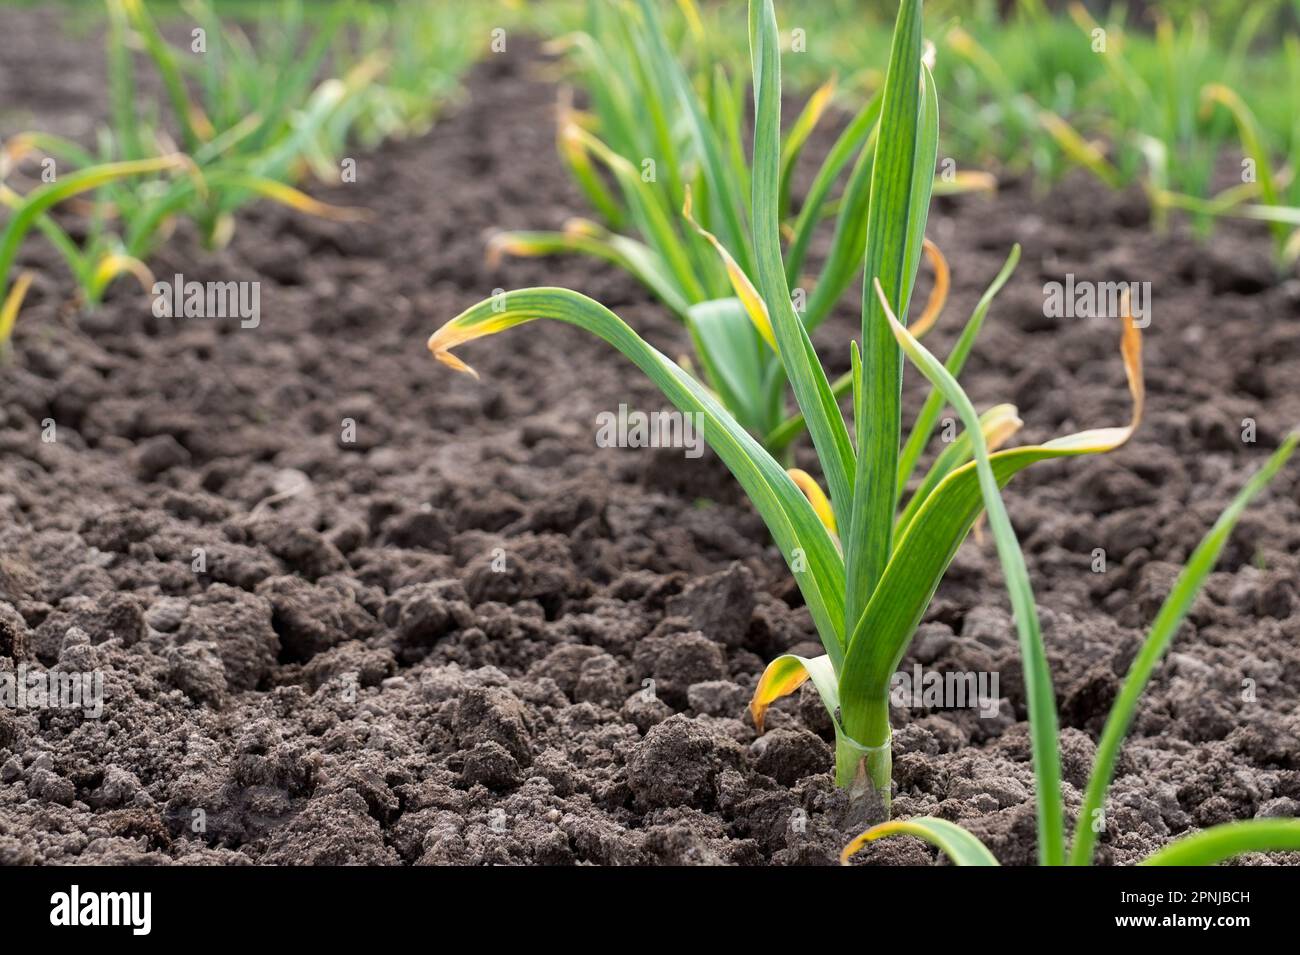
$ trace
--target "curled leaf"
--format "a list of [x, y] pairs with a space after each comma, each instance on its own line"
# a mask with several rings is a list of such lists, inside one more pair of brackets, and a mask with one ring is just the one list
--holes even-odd
[[1131, 420], [1127, 426], [1092, 429], [1050, 440], [1042, 445], [1043, 449], [1058, 453], [1078, 454], [1110, 451], [1126, 443], [1137, 429], [1143, 416], [1145, 401], [1141, 334], [1132, 316], [1127, 292], [1123, 297], [1121, 308], [1124, 331], [1121, 340], [1121, 352], [1132, 403]]
[[486, 264], [495, 270], [506, 255], [523, 258], [544, 256], [569, 251], [594, 253], [587, 243], [591, 241], [607, 242], [611, 234], [600, 225], [587, 219], [574, 217], [565, 221], [562, 232], [540, 231], [499, 231], [490, 236], [485, 247]]
[[0, 232], [0, 301], [8, 301], [8, 274], [18, 249], [26, 233], [41, 220], [47, 210], [57, 204], [111, 182], [132, 176], [177, 169], [185, 166], [185, 158], [175, 153], [146, 159], [107, 163], [80, 170], [63, 176], [56, 182], [43, 185], [32, 190], [14, 209], [14, 213]]
[[151, 290], [154, 284], [154, 275], [145, 263], [136, 257], [121, 253], [111, 252], [101, 258], [92, 277], [91, 287], [96, 290], [102, 290], [117, 276], [126, 273], [132, 274], [144, 290]]
[[441, 362], [459, 370], [468, 370], [448, 352], [456, 345], [537, 320], [559, 321], [584, 329], [609, 343], [647, 375], [674, 406], [683, 412], [703, 415], [699, 432], [740, 483], [792, 570], [828, 655], [837, 663], [842, 657], [844, 607], [843, 558], [812, 507], [782, 467], [702, 385], [641, 338], [621, 319], [588, 297], [560, 288], [531, 288], [502, 293], [477, 304], [446, 323], [428, 339], [429, 349]]
[[947, 262], [937, 245], [926, 237], [923, 241], [923, 250], [934, 272], [934, 282], [925, 306], [922, 313], [912, 325], [912, 334], [919, 339], [924, 336], [935, 324], [946, 303], [950, 286], [950, 270]]
[[[503, 331], [528, 319], [503, 311], [498, 319], [482, 319], [472, 323], [454, 321], [448, 322], [431, 335], [427, 342], [427, 347], [437, 361], [457, 371], [468, 374], [476, 379], [480, 377], [473, 368], [451, 352], [453, 348], [470, 341]], [[499, 297], [504, 301], [505, 295]]]
[[835, 673], [830, 659], [825, 655], [813, 658], [807, 658], [792, 654], [783, 654], [772, 661], [763, 672], [748, 707], [756, 729], [760, 735], [764, 732], [765, 713], [772, 703], [794, 692], [805, 682], [811, 679], [833, 720], [838, 706], [838, 690]]
[[890, 836], [903, 834], [915, 836], [937, 847], [957, 866], [995, 866], [999, 864], [996, 859], [977, 837], [959, 825], [937, 817], [919, 817], [914, 819], [889, 821], [870, 828], [853, 839], [841, 852], [840, 861], [842, 865], [847, 865], [850, 858], [872, 841]]
[[492, 234], [485, 245], [485, 260], [488, 267], [494, 270], [500, 267], [504, 256], [523, 257], [540, 257], [556, 251], [556, 241], [553, 233], [530, 233], [524, 232], [505, 231]]

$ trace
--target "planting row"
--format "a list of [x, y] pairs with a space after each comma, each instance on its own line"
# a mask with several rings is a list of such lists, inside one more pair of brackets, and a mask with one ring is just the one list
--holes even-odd
[[[105, 30], [111, 117], [93, 147], [41, 131], [14, 135], [0, 147], [0, 202], [9, 209], [0, 239], [0, 347], [7, 345], [32, 276], [14, 269], [21, 247], [33, 229], [57, 248], [75, 281], [81, 306], [94, 308], [117, 278], [128, 275], [152, 291], [149, 257], [183, 220], [192, 223], [209, 247], [228, 244], [241, 206], [264, 197], [306, 214], [346, 220], [364, 217], [365, 211], [322, 204], [298, 188], [310, 179], [333, 183], [355, 181], [355, 162], [346, 155], [350, 146], [372, 147], [384, 140], [425, 133], [456, 90], [458, 76], [487, 42], [487, 22], [437, 3], [403, 2], [391, 6], [336, 4], [314, 17], [300, 0], [266, 6], [248, 31], [218, 16], [208, 0], [193, 3], [191, 27], [180, 42], [170, 42], [143, 0], [105, 0]], [[75, 230], [53, 216], [60, 205], [78, 215]], [[145, 53], [146, 76], [135, 50]]]

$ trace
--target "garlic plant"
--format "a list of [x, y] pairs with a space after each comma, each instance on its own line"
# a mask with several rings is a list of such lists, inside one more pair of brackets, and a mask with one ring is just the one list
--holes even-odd
[[[905, 445], [901, 439], [902, 358], [889, 315], [906, 316], [921, 256], [937, 151], [937, 97], [922, 51], [922, 0], [901, 0], [872, 159], [862, 258], [865, 277], [860, 340], [850, 341], [852, 432], [809, 336], [809, 328], [792, 303], [790, 274], [781, 247], [780, 61], [773, 0], [751, 0], [749, 26], [755, 105], [751, 195], [752, 255], [743, 260], [720, 236], [712, 237], [759, 344], [788, 379], [819, 460], [822, 484], [800, 471], [788, 472], [711, 389], [643, 340], [621, 319], [590, 298], [561, 288], [532, 288], [502, 293], [467, 310], [438, 329], [427, 342], [436, 359], [463, 372], [470, 369], [452, 350], [472, 340], [541, 319], [569, 322], [602, 338], [638, 366], [679, 410], [701, 416], [704, 438], [738, 479], [793, 572], [826, 654], [810, 659], [787, 654], [771, 662], [758, 685], [750, 709], [760, 731], [768, 705], [810, 679], [832, 717], [836, 737], [835, 776], [859, 806], [887, 816], [891, 779], [889, 683], [950, 561], [983, 509], [980, 474], [970, 456], [980, 448], [1005, 441], [1020, 424], [1015, 408], [1002, 404], [968, 421], [963, 438], [937, 457], [914, 495], [904, 503], [905, 489], [949, 395], [937, 388], [923, 406]], [[1126, 319], [1121, 343], [1135, 409], [1130, 423], [993, 453], [990, 466], [999, 486], [1035, 461], [1107, 451], [1127, 441], [1139, 421], [1143, 400], [1139, 330]], [[1020, 253], [1016, 249], [982, 298], [948, 359], [948, 371], [958, 374], [996, 293], [1010, 276]]]

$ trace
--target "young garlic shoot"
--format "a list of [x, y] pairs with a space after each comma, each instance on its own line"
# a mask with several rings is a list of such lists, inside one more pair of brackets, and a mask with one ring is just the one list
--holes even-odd
[[[891, 792], [889, 683], [951, 560], [984, 508], [974, 452], [1007, 441], [1020, 425], [1015, 407], [999, 405], [970, 421], [960, 446], [940, 454], [910, 499], [903, 493], [948, 396], [935, 388], [903, 445], [900, 403], [902, 359], [888, 316], [906, 314], [921, 256], [937, 151], [937, 96], [922, 54], [921, 1], [901, 0], [871, 165], [864, 233], [865, 283], [860, 341], [850, 341], [853, 434], [801, 318], [793, 306], [786, 260], [782, 257], [780, 210], [781, 152], [779, 37], [773, 0], [750, 0], [749, 23], [755, 111], [749, 219], [753, 226], [752, 265], [718, 233], [711, 238], [727, 252], [726, 271], [750, 331], [779, 361], [793, 392], [819, 463], [820, 477], [786, 469], [715, 391], [649, 344], [608, 309], [581, 294], [561, 288], [531, 288], [497, 294], [445, 323], [427, 341], [434, 358], [460, 372], [472, 371], [453, 350], [476, 339], [540, 320], [565, 321], [604, 339], [638, 367], [680, 411], [701, 415], [704, 439], [736, 477], [790, 567], [826, 653], [814, 658], [785, 654], [771, 663], [757, 685], [749, 710], [760, 732], [769, 705], [810, 679], [832, 719], [835, 735], [835, 778], [864, 816], [887, 819]], [[1129, 319], [1120, 340], [1134, 408], [1129, 425], [1088, 431], [1036, 445], [997, 451], [990, 460], [999, 486], [1036, 461], [1108, 451], [1126, 442], [1140, 420], [1143, 401], [1139, 331]], [[948, 360], [948, 373], [959, 373], [992, 301], [1019, 261], [1016, 247], [972, 314]]]

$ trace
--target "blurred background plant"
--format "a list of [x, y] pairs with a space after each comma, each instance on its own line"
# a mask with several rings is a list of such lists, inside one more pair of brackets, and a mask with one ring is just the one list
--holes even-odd
[[[736, 65], [720, 38], [738, 31], [714, 27], [696, 0], [679, 0], [675, 7], [646, 0], [589, 0], [580, 29], [562, 34], [550, 47], [561, 55], [565, 82], [557, 109], [557, 140], [561, 160], [601, 221], [574, 218], [559, 232], [505, 232], [490, 239], [490, 255], [532, 256], [574, 252], [612, 261], [636, 277], [687, 326], [705, 379], [739, 421], [772, 451], [780, 454], [803, 428], [803, 416], [786, 417], [786, 379], [781, 364], [746, 304], [757, 296], [744, 277], [754, 275], [754, 239], [747, 209], [753, 175], [747, 155], [745, 123], [752, 93], [747, 59]], [[838, 91], [834, 78], [803, 94], [796, 117], [782, 133], [778, 207], [787, 279], [806, 328], [815, 330], [851, 285], [860, 268], [866, 233], [866, 214], [880, 106], [878, 95], [846, 94], [845, 124], [829, 150], [819, 157], [811, 183], [797, 204], [794, 200], [795, 172], [805, 148]], [[948, 267], [933, 244], [925, 251], [938, 280], [921, 322], [928, 326], [943, 305]], [[948, 192], [989, 187], [987, 176], [961, 174], [936, 180], [935, 191]], [[814, 233], [829, 219], [830, 245], [813, 275], [806, 275]], [[836, 397], [847, 394], [851, 381], [846, 374], [833, 385]], [[580, 95], [586, 108], [573, 106]]]
[[[697, 222], [745, 261], [744, 219], [726, 215], [727, 200], [748, 190], [739, 119], [748, 93], [746, 44], [721, 26], [729, 4], [710, 0], [492, 0], [471, 4], [424, 0], [108, 0], [66, 6], [69, 27], [106, 40], [109, 115], [99, 134], [74, 141], [40, 129], [0, 143], [0, 305], [16, 316], [14, 262], [31, 232], [56, 246], [74, 278], [81, 304], [93, 307], [122, 275], [147, 282], [149, 257], [183, 219], [211, 246], [229, 242], [241, 207], [263, 197], [311, 215], [350, 219], [360, 214], [309, 198], [312, 182], [339, 182], [339, 162], [348, 149], [426, 133], [456, 95], [461, 73], [488, 49], [493, 28], [548, 37], [561, 55], [552, 67], [577, 94], [559, 106], [559, 146], [597, 221], [575, 221], [566, 234], [531, 239], [612, 258], [641, 277], [676, 314], [736, 312], [724, 264], [694, 229], [668, 235], [627, 197], [610, 161], [657, 155], [663, 209], [676, 216], [691, 185]], [[1042, 191], [1079, 168], [1110, 188], [1139, 190], [1157, 230], [1184, 219], [1202, 236], [1225, 216], [1257, 221], [1272, 233], [1279, 269], [1295, 269], [1300, 244], [1300, 0], [1088, 2], [1073, 0], [933, 0], [929, 24], [946, 156], [959, 172], [936, 180], [936, 192], [991, 186], [994, 178], [1027, 177]], [[803, 109], [788, 129], [781, 205], [793, 263], [802, 269], [812, 227], [825, 218], [845, 222], [871, 119], [865, 115], [882, 83], [893, 7], [873, 0], [823, 0], [798, 7], [781, 38], [786, 84]], [[775, 422], [775, 400], [753, 406], [749, 423], [768, 437], [774, 424], [797, 433], [798, 422]], [[83, 177], [75, 190], [47, 189], [47, 160], [59, 177], [111, 166], [111, 174]], [[830, 154], [804, 148], [818, 124], [838, 135]], [[665, 273], [628, 257], [646, 247], [670, 266]], [[711, 185], [698, 162], [711, 155], [727, 178]], [[835, 282], [821, 282], [814, 317], [831, 301]], [[804, 152], [822, 164], [811, 178], [799, 165]], [[679, 77], [660, 71], [665, 57], [681, 64]], [[618, 69], [599, 73], [611, 55]]]
[[24, 238], [34, 229], [57, 249], [76, 282], [81, 305], [94, 307], [117, 276], [133, 275], [147, 290], [152, 284], [148, 258], [184, 218], [191, 221], [207, 246], [223, 247], [233, 234], [239, 209], [262, 197], [305, 214], [345, 221], [361, 219], [365, 212], [320, 202], [304, 191], [310, 180], [329, 184], [341, 181], [341, 164], [350, 145], [373, 149], [384, 140], [424, 134], [456, 93], [460, 73], [487, 47], [489, 6], [467, 11], [448, 4], [404, 0], [380, 5], [364, 2], [310, 4], [295, 0], [255, 5], [186, 0], [178, 5], [132, 0], [105, 0], [103, 11], [109, 118], [90, 144], [40, 131], [12, 135], [0, 149], [0, 207], [7, 211], [0, 240], [1, 343], [6, 342], [29, 282], [12, 282], [13, 264]]
[[[1290, 267], [1300, 255], [1300, 187], [1292, 170], [1300, 152], [1300, 0], [1260, 0], [1250, 3], [1155, 0], [1132, 4], [1069, 0], [936, 0], [931, 6], [929, 37], [937, 46], [934, 70], [944, 122], [943, 141], [960, 170], [985, 169], [1001, 177], [1029, 175], [1040, 190], [1048, 189], [1073, 168], [1083, 168], [1114, 190], [1137, 186], [1146, 195], [1153, 227], [1164, 230], [1174, 212], [1183, 211], [1201, 236], [1223, 215], [1262, 220], [1276, 237], [1279, 266]], [[829, 76], [839, 76], [838, 98], [846, 103], [867, 99], [881, 85], [893, 5], [859, 0], [824, 0], [799, 7], [783, 37], [785, 73], [789, 86], [807, 95]], [[687, 61], [712, 60], [733, 76], [749, 54], [716, 24], [726, 4], [703, 2], [688, 15], [689, 3], [662, 3], [667, 32]], [[528, 5], [528, 23], [549, 36], [582, 31], [594, 0], [552, 0]]]

